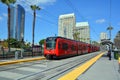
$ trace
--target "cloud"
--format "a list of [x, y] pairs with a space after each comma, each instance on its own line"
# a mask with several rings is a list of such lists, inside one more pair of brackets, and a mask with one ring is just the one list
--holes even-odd
[[120, 22], [119, 21], [118, 26], [120, 26]]
[[92, 19], [92, 16], [87, 16], [86, 18], [88, 19]]
[[0, 15], [0, 21], [3, 19]]
[[20, 4], [25, 6], [36, 5], [50, 5], [56, 2], [56, 0], [17, 0], [16, 4]]
[[6, 14], [8, 13], [6, 13], [1, 14], [5, 17], [9, 16]]
[[31, 13], [32, 9], [31, 11], [30, 5], [35, 5], [39, 6], [43, 9], [45, 9], [45, 7], [49, 5], [53, 5], [56, 1], [57, 0], [17, 0], [16, 4], [19, 4], [25, 8], [25, 12], [26, 11]]
[[31, 5], [36, 4], [34, 5], [44, 4], [48, 4], [56, 2], [56, 0], [26, 0], [26, 2], [27, 2]]
[[96, 23], [102, 24], [103, 23], [107, 20], [103, 19], [99, 19], [95, 21], [97, 22]]
[[1, 21], [7, 18], [8, 14], [7, 16], [7, 13], [1, 13], [0, 20]]

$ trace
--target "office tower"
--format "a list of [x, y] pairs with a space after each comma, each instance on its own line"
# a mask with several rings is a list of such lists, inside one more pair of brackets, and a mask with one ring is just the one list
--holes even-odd
[[20, 5], [15, 5], [17, 6], [10, 6], [10, 11], [11, 9], [10, 16], [10, 38], [14, 38], [18, 40], [19, 41], [25, 40], [24, 39], [24, 31], [25, 17], [25, 12], [24, 8]]
[[119, 51], [120, 49], [120, 31], [118, 31], [118, 32], [115, 38], [114, 37], [114, 42], [115, 46]]
[[108, 39], [107, 33], [103, 32], [101, 32], [100, 35], [100, 40], [103, 40]]
[[58, 35], [59, 36], [71, 39], [73, 39], [73, 30], [75, 27], [75, 23], [76, 25], [75, 21], [75, 17], [74, 13], [70, 13], [72, 14], [68, 14], [60, 15], [59, 18], [59, 22]]
[[15, 38], [16, 28], [16, 13], [15, 15], [16, 11], [16, 8], [14, 6], [10, 6], [10, 38]]
[[25, 18], [25, 11], [23, 7], [19, 5], [17, 5], [17, 21], [19, 21], [15, 23], [17, 23], [17, 27], [16, 31], [17, 35], [16, 38], [21, 41], [24, 40], [24, 32]]
[[77, 21], [75, 30], [74, 34], [78, 33], [77, 34], [77, 40], [88, 43], [90, 43], [90, 30], [88, 22], [78, 22]]

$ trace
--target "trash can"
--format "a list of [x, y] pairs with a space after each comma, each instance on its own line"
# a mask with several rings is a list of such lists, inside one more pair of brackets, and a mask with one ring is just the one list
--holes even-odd
[[114, 59], [118, 60], [118, 55], [119, 57], [118, 51], [114, 51]]
[[24, 49], [21, 49], [21, 53], [20, 58], [23, 59], [23, 55]]
[[19, 59], [20, 57], [21, 51], [17, 51], [19, 50], [15, 51], [15, 59]]
[[18, 51], [15, 51], [15, 59], [18, 59], [19, 55], [18, 56]]

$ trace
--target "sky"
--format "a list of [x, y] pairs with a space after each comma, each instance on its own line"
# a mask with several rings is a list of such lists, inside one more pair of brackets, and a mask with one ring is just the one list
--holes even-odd
[[[120, 9], [120, 0], [111, 0], [111, 7], [110, 4], [110, 0], [17, 0], [16, 4], [21, 4], [25, 9], [25, 28], [24, 41], [31, 42], [32, 42], [32, 28], [33, 16], [33, 12], [30, 8], [30, 5], [37, 5], [42, 9], [38, 11], [37, 10], [37, 15], [35, 29], [35, 44], [38, 44], [39, 41], [48, 37], [58, 35], [58, 20], [59, 16], [65, 14], [74, 13], [76, 18], [76, 22], [84, 22], [88, 21], [88, 22], [90, 26], [90, 36], [92, 41], [99, 41], [100, 39], [100, 34], [101, 32], [105, 32], [109, 34], [107, 30], [107, 27], [109, 27], [109, 23], [111, 23], [111, 25], [114, 29], [112, 31], [112, 39], [114, 39], [118, 31], [120, 31]], [[0, 2], [0, 39], [7, 39], [7, 6], [4, 4]], [[111, 13], [111, 17], [110, 15]]]

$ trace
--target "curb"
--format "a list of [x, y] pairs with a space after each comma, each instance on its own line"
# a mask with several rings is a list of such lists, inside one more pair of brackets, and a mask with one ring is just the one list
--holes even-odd
[[0, 66], [5, 65], [14, 64], [23, 62], [27, 62], [40, 60], [45, 60], [47, 58], [43, 57], [38, 57], [40, 58], [32, 58], [26, 59], [14, 60], [9, 61], [5, 62], [0, 62]]

